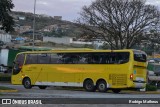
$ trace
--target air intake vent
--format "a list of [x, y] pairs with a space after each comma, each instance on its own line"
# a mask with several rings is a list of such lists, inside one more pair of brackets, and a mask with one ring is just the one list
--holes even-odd
[[116, 85], [120, 86], [123, 85], [127, 85], [127, 75], [125, 74], [110, 74], [109, 76], [109, 80], [112, 80], [112, 85]]

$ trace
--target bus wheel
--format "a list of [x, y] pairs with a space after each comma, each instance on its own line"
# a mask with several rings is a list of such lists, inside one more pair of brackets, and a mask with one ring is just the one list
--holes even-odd
[[26, 78], [23, 80], [23, 84], [26, 89], [31, 89], [32, 87], [30, 78]]
[[107, 83], [103, 80], [102, 80], [97, 83], [97, 87], [99, 92], [106, 92], [107, 90]]
[[37, 86], [41, 89], [46, 89], [48, 87], [46, 86]]
[[92, 92], [96, 90], [96, 86], [95, 88], [93, 81], [90, 79], [88, 79], [84, 81], [83, 87], [84, 87], [86, 91]]
[[118, 93], [122, 90], [120, 89], [113, 89], [111, 90], [115, 93]]

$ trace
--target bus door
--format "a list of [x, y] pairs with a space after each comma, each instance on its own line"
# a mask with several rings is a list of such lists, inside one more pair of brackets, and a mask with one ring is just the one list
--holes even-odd
[[39, 70], [38, 77], [37, 75], [36, 81], [38, 85], [48, 85], [48, 76], [49, 66], [51, 65], [50, 62], [50, 58], [51, 54], [47, 53], [40, 53], [42, 54], [38, 54], [38, 60], [37, 65], [38, 63], [37, 67], [38, 65]]
[[40, 82], [45, 81], [43, 80], [47, 78], [44, 78], [48, 76], [44, 75], [42, 69], [43, 71], [43, 66], [42, 65], [38, 63], [39, 55], [40, 54], [27, 54], [26, 57], [26, 59], [24, 71], [25, 71], [24, 74], [24, 75], [29, 77], [31, 79], [31, 83], [34, 84], [36, 84], [36, 82]]

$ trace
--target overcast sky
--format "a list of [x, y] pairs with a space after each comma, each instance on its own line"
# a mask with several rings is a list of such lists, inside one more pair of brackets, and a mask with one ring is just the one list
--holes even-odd
[[[81, 10], [81, 8], [85, 5], [90, 5], [92, 1], [96, 1], [94, 0], [37, 0], [36, 7], [36, 13], [39, 14], [45, 14], [51, 16], [62, 16], [64, 21], [65, 20], [73, 21], [79, 17], [79, 14], [78, 14]], [[33, 14], [34, 0], [12, 0], [15, 6], [13, 10], [16, 11], [32, 12]], [[147, 0], [147, 4], [151, 4], [153, 5], [160, 6], [160, 0]]]

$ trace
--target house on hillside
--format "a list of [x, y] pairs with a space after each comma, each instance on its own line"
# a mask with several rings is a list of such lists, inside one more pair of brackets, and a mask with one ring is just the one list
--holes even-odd
[[19, 16], [18, 19], [21, 20], [26, 20], [26, 17], [22, 16]]
[[46, 27], [41, 30], [42, 31], [47, 32], [51, 32], [55, 27], [55, 25], [48, 25], [50, 26], [44, 26]]
[[43, 42], [53, 42], [58, 44], [62, 44], [69, 45], [78, 46], [91, 45], [96, 47], [97, 48], [98, 48], [103, 45], [105, 45], [103, 44], [107, 42], [100, 39], [93, 39], [89, 41], [89, 40], [80, 39], [76, 39], [72, 37], [60, 37], [62, 38], [56, 37], [48, 37], [44, 36], [43, 38]]
[[21, 26], [17, 24], [18, 25], [16, 25], [13, 27], [15, 31], [21, 33], [26, 32], [32, 30], [32, 27], [30, 26]]

